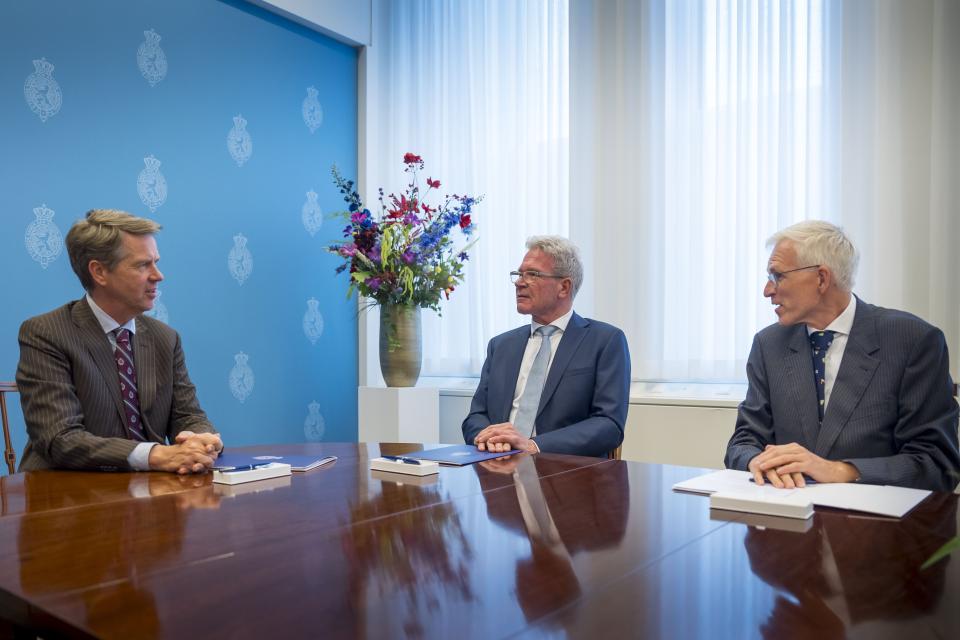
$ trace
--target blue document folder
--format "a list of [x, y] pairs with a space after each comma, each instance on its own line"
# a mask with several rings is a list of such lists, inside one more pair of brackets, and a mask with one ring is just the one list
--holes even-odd
[[289, 464], [292, 471], [307, 471], [336, 460], [336, 456], [269, 454], [263, 454], [253, 455], [232, 453], [228, 452], [218, 457], [213, 466], [215, 470], [227, 471], [234, 470], [249, 469], [274, 462]]
[[432, 460], [443, 464], [460, 466], [516, 454], [523, 451], [514, 449], [506, 452], [495, 452], [479, 451], [475, 445], [456, 445], [423, 451], [412, 452], [403, 454], [407, 457], [423, 460]]

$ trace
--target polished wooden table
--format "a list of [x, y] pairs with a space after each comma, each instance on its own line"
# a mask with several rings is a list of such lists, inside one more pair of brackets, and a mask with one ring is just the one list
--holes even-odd
[[921, 564], [958, 532], [957, 495], [936, 493], [900, 521], [819, 508], [809, 521], [760, 520], [731, 512], [711, 512], [706, 498], [671, 491], [671, 486], [704, 470], [545, 454], [440, 471], [438, 476], [419, 478], [368, 471], [368, 458], [420, 449], [418, 445], [312, 444], [236, 449], [338, 455], [338, 462], [301, 475], [231, 487], [212, 484], [210, 476], [181, 477], [154, 473], [33, 472], [2, 478], [0, 539], [0, 633], [31, 631], [43, 637], [362, 638], [414, 637], [465, 638], [529, 637], [774, 638], [960, 638], [960, 557], [948, 557], [924, 570]]

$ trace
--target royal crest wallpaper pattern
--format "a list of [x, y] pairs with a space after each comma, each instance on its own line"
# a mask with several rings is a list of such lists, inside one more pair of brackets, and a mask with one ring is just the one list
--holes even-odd
[[[355, 305], [345, 299], [345, 283], [334, 277], [335, 260], [322, 249], [340, 234], [325, 214], [343, 208], [328, 175], [332, 163], [356, 176], [357, 120], [357, 54], [354, 49], [243, 2], [208, 0], [96, 1], [40, 0], [0, 4], [0, 221], [0, 273], [4, 273], [0, 305], [0, 380], [13, 380], [19, 355], [17, 333], [21, 321], [83, 295], [62, 242], [72, 223], [92, 207], [117, 208], [157, 220], [165, 227], [158, 236], [164, 282], [152, 316], [170, 324], [181, 333], [190, 371], [204, 408], [230, 445], [356, 439], [357, 330]], [[26, 439], [18, 401], [13, 403], [12, 422], [18, 458]]]

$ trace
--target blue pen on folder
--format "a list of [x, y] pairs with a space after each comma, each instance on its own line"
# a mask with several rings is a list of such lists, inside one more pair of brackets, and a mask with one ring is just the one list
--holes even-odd
[[241, 465], [220, 469], [220, 471], [232, 472], [236, 471], [251, 470], [266, 466], [270, 463], [262, 463], [260, 464], [253, 464]]
[[391, 460], [408, 464], [419, 465], [422, 463], [419, 460], [412, 458], [402, 456], [386, 455], [381, 456], [385, 459]]

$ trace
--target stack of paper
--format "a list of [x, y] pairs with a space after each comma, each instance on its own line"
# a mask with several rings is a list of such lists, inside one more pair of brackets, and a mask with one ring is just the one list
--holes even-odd
[[812, 517], [814, 510], [813, 505], [801, 490], [782, 490], [769, 486], [752, 486], [748, 488], [736, 491], [716, 492], [710, 496], [710, 505], [712, 509], [722, 509], [775, 516], [806, 519]]
[[391, 456], [389, 457], [379, 457], [370, 460], [370, 469], [374, 470], [418, 476], [423, 476], [439, 473], [439, 463], [430, 461], [423, 461], [407, 457], [399, 456]]
[[219, 470], [215, 469], [213, 472], [213, 482], [221, 484], [237, 484], [291, 475], [291, 465], [283, 463], [267, 463], [248, 468], [228, 470]]
[[[751, 473], [744, 471], [724, 470], [703, 475], [674, 485], [672, 489], [702, 494], [720, 493], [725, 495], [744, 496], [747, 500], [758, 489], [784, 493], [796, 493], [814, 505], [838, 508], [900, 518], [904, 516], [931, 493], [930, 491], [900, 487], [862, 484], [858, 483], [832, 483], [814, 484], [798, 489], [777, 489], [768, 484], [757, 488], [753, 483]], [[769, 511], [756, 511], [760, 513], [773, 513]]]

